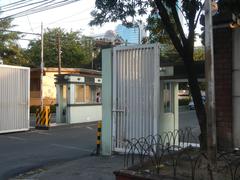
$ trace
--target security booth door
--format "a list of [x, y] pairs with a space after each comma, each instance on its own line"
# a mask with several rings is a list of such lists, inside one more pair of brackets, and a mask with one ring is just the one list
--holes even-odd
[[57, 112], [57, 120], [56, 118], [57, 123], [67, 123], [67, 96], [68, 98], [67, 91], [67, 85], [65, 84], [56, 84], [57, 92], [57, 103], [58, 105], [56, 110]]
[[160, 133], [177, 130], [178, 128], [178, 83], [174, 82], [162, 81], [161, 84], [161, 90], [160, 94], [161, 98], [161, 104], [160, 109], [161, 113], [160, 124]]

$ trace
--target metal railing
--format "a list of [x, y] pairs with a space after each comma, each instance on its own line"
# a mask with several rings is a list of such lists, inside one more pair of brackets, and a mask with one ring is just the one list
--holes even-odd
[[236, 151], [230, 152], [219, 152], [217, 156], [216, 167], [210, 168], [207, 153], [201, 150], [198, 142], [198, 138], [194, 137], [192, 130], [189, 128], [184, 130], [176, 130], [172, 132], [168, 132], [161, 135], [150, 135], [147, 137], [142, 137], [138, 139], [125, 140], [124, 167], [132, 170], [136, 171], [141, 174], [145, 174], [157, 176], [166, 176], [171, 178], [190, 179], [194, 180], [198, 179], [202, 179], [231, 180], [235, 180], [240, 179], [240, 173], [239, 169], [240, 163], [240, 152]]

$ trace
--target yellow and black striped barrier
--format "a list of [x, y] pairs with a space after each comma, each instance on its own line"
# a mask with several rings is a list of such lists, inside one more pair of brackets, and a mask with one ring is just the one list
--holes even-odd
[[97, 132], [97, 140], [96, 145], [97, 143], [96, 151], [96, 155], [99, 155], [100, 154], [100, 150], [101, 146], [100, 148], [101, 144], [101, 137], [102, 125], [102, 121], [98, 121]]
[[51, 117], [50, 106], [44, 106], [42, 110], [40, 109], [42, 108], [38, 108], [36, 111], [36, 124], [35, 128], [38, 129], [48, 129], [50, 126], [50, 121]]

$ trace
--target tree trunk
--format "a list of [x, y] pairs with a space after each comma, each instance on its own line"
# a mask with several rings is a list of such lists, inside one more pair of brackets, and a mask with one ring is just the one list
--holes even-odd
[[199, 84], [197, 79], [196, 70], [195, 70], [196, 68], [194, 64], [193, 56], [189, 55], [189, 53], [187, 54], [183, 60], [185, 65], [188, 77], [188, 81], [190, 89], [195, 107], [196, 113], [198, 120], [201, 132], [200, 137], [199, 135], [200, 145], [202, 150], [206, 150], [207, 146], [206, 141], [207, 143], [207, 139], [206, 114], [204, 103], [203, 103], [200, 89]]

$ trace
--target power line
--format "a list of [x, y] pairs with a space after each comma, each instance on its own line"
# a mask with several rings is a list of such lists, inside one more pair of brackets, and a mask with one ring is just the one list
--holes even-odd
[[[4, 10], [0, 12], [6, 12], [15, 10], [23, 8], [27, 8], [25, 7], [30, 6], [44, 2], [44, 0], [41, 1], [28, 4], [24, 4], [20, 6], [13, 6], [13, 8], [8, 9], [8, 7], [5, 11], [5, 8], [1, 8]], [[29, 1], [31, 2], [32, 0]]]
[[[26, 9], [21, 11], [14, 14], [9, 15], [2, 18], [0, 18], [0, 19], [7, 18], [17, 18], [32, 14], [39, 13], [37, 12], [42, 12], [47, 10], [52, 9], [63, 6], [79, 1], [81, 0], [65, 0], [57, 1], [56, 3], [56, 0], [52, 0], [48, 1], [44, 0], [43, 1], [39, 1], [34, 3], [31, 3], [29, 4], [33, 5], [37, 4], [42, 3], [42, 4], [32, 7], [26, 10]], [[19, 8], [17, 9], [23, 9], [21, 8], [23, 7]], [[31, 5], [26, 5], [29, 6]], [[2, 12], [4, 12], [3, 10]]]
[[29, 1], [33, 1], [31, 0], [21, 0], [16, 2], [15, 2], [4, 5], [1, 6], [1, 8], [4, 8], [9, 6], [12, 7], [10, 6], [15, 6], [20, 4], [25, 3]]
[[[73, 14], [69, 16], [65, 17], [62, 18], [49, 23], [45, 24], [45, 26], [57, 23], [58, 22], [59, 22], [72, 17], [77, 16], [91, 9], [92, 7], [93, 9], [92, 5], [91, 7], [85, 9], [79, 13]], [[91, 19], [89, 18], [83, 18], [78, 20], [72, 21], [66, 21], [66, 23], [71, 22], [78, 22], [76, 21]], [[37, 26], [32, 29], [36, 29], [40, 27], [41, 26]]]
[[[50, 25], [63, 20], [66, 19], [79, 15], [89, 10], [90, 10], [90, 8], [93, 8], [91, 7], [89, 8], [88, 9], [84, 9], [82, 12], [75, 14], [74, 14], [70, 16], [62, 18], [52, 22], [51, 22], [46, 25]], [[85, 17], [85, 19], [86, 19], [86, 18]]]
[[[32, 10], [38, 10], [35, 8], [40, 8], [38, 9], [45, 7], [45, 5], [46, 5], [55, 1], [56, 0], [42, 0], [37, 2], [36, 2], [28, 4], [29, 5], [26, 5], [14, 8], [13, 10], [20, 9], [24, 7], [25, 8], [28, 6], [32, 6], [36, 4], [42, 3], [42, 4], [35, 6], [25, 10], [19, 12], [8, 16], [4, 18], [10, 18], [19, 16], [24, 14], [25, 13], [30, 13], [34, 11]], [[62, 1], [66, 1], [68, 0], [64, 0]]]
[[36, 35], [42, 35], [39, 33], [33, 33], [29, 32], [17, 31], [4, 29], [0, 29], [0, 31], [12, 32], [22, 34]]

